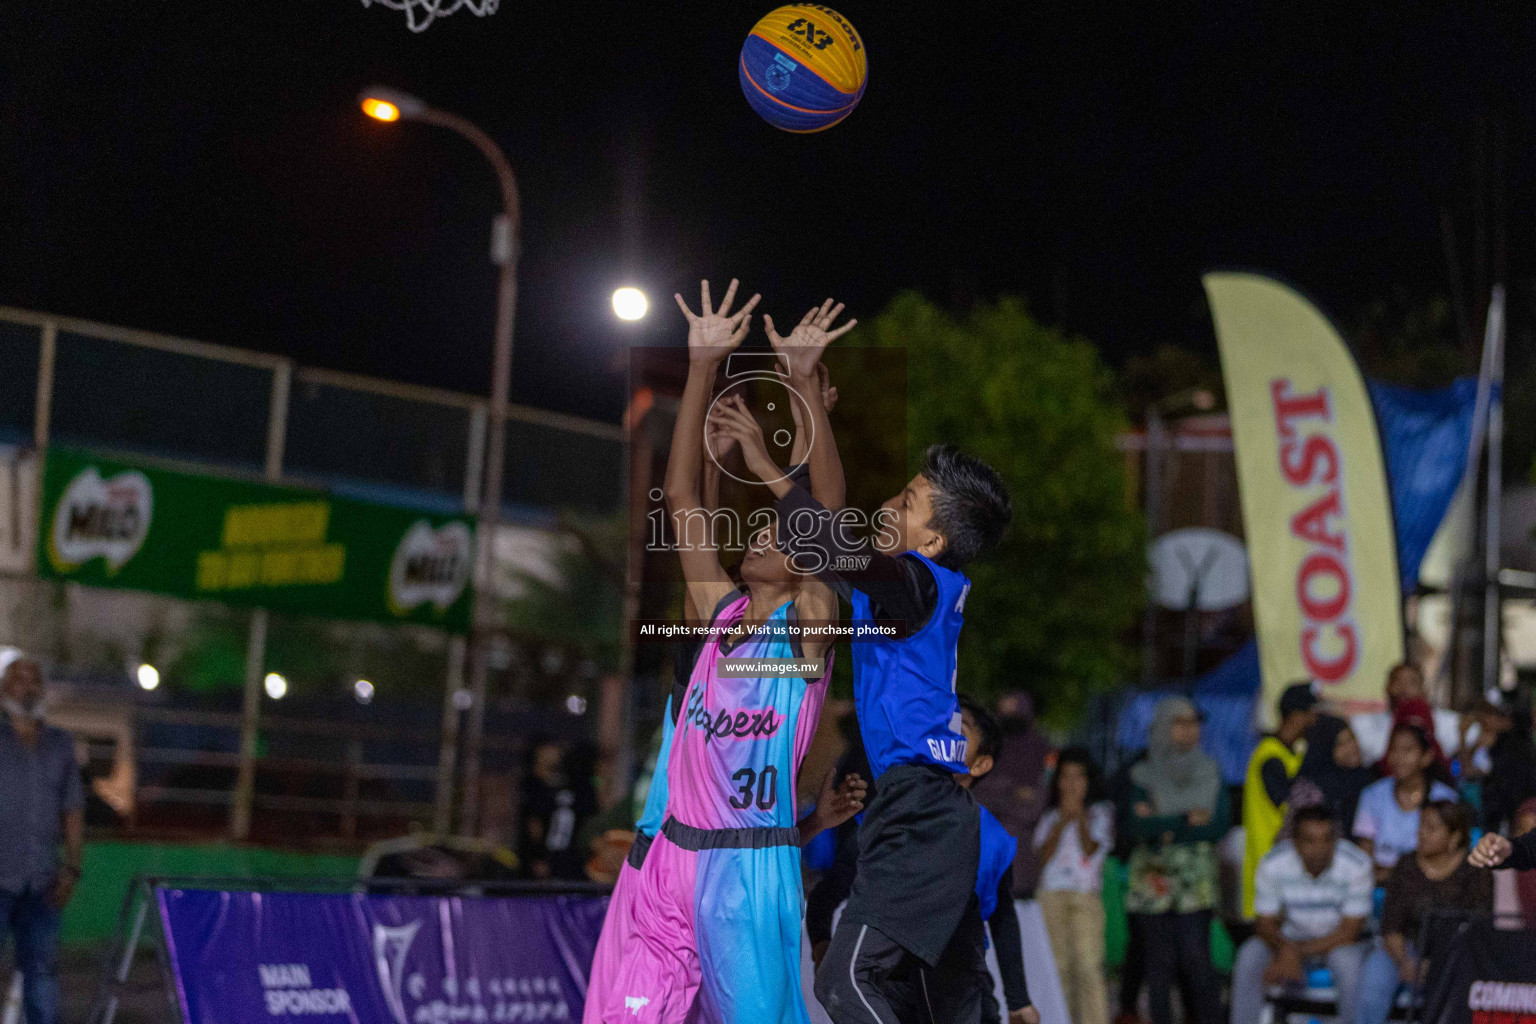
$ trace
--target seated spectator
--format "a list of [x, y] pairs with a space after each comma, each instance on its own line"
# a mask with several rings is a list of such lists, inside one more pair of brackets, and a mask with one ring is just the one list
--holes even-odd
[[1406, 720], [1415, 720], [1428, 733], [1437, 751], [1437, 759], [1443, 759], [1442, 751], [1456, 751], [1461, 747], [1462, 717], [1453, 711], [1439, 709], [1429, 710], [1428, 694], [1422, 670], [1412, 663], [1404, 662], [1393, 667], [1388, 674], [1385, 690], [1387, 710], [1381, 712], [1352, 715], [1349, 720], [1362, 749], [1364, 763], [1373, 767], [1384, 761], [1392, 727]]
[[1250, 760], [1244, 786], [1242, 816], [1245, 838], [1242, 881], [1243, 915], [1245, 920], [1254, 917], [1254, 878], [1259, 862], [1273, 847], [1284, 823], [1285, 805], [1302, 760], [1296, 746], [1316, 721], [1318, 698], [1311, 682], [1299, 682], [1286, 687], [1279, 700], [1279, 725], [1276, 732], [1261, 739]]
[[1250, 1024], [1260, 1019], [1266, 986], [1301, 983], [1310, 969], [1326, 966], [1333, 978], [1340, 1020], [1353, 1021], [1361, 967], [1370, 947], [1359, 941], [1361, 929], [1372, 908], [1374, 882], [1371, 858], [1357, 847], [1340, 838], [1333, 810], [1316, 804], [1296, 812], [1295, 839], [1282, 842], [1262, 860], [1256, 873], [1255, 934], [1243, 944], [1237, 956], [1232, 981], [1231, 1024]]
[[1349, 724], [1341, 718], [1323, 715], [1306, 735], [1307, 749], [1297, 778], [1289, 794], [1287, 824], [1282, 830], [1282, 838], [1293, 838], [1295, 814], [1304, 808], [1322, 806], [1332, 809], [1345, 839], [1353, 839], [1353, 827], [1361, 792], [1377, 779], [1375, 773], [1364, 764], [1359, 744]]
[[1107, 1024], [1108, 1018], [1104, 965], [1105, 913], [1102, 898], [1103, 866], [1114, 840], [1114, 808], [1106, 800], [1100, 771], [1086, 748], [1074, 747], [1061, 751], [1048, 787], [1047, 810], [1034, 833], [1034, 844], [1043, 865], [1037, 895], [1059, 971], [1071, 1020], [1076, 1024]]
[[1511, 694], [1496, 690], [1478, 710], [1477, 715], [1481, 729], [1479, 745], [1487, 750], [1488, 771], [1482, 786], [1482, 825], [1488, 831], [1499, 831], [1512, 821], [1518, 807], [1527, 799], [1536, 796], [1536, 746], [1533, 742], [1531, 713], [1527, 704]]
[[1222, 1019], [1219, 982], [1210, 955], [1210, 927], [1218, 896], [1218, 868], [1214, 846], [1229, 829], [1230, 813], [1226, 789], [1217, 763], [1199, 748], [1201, 720], [1195, 706], [1185, 698], [1169, 697], [1158, 703], [1152, 723], [1149, 756], [1131, 771], [1133, 812], [1128, 823], [1136, 844], [1130, 860], [1126, 908], [1140, 937], [1153, 1024], [1173, 1024], [1171, 993], [1177, 978], [1187, 981], [1191, 996], [1185, 1018], [1195, 1024], [1213, 1024]]
[[1415, 849], [1418, 841], [1421, 808], [1431, 801], [1454, 801], [1458, 796], [1451, 787], [1430, 775], [1435, 762], [1434, 748], [1422, 729], [1412, 724], [1400, 724], [1393, 729], [1387, 757], [1391, 775], [1365, 788], [1361, 794], [1353, 828], [1357, 843], [1371, 855], [1377, 868], [1377, 881], [1384, 882], [1400, 859]]
[[1403, 856], [1389, 877], [1381, 925], [1381, 944], [1368, 956], [1362, 969], [1355, 1024], [1384, 1024], [1403, 986], [1415, 985], [1426, 977], [1426, 961], [1417, 946], [1423, 922], [1431, 912], [1453, 910], [1487, 914], [1492, 909], [1493, 893], [1492, 876], [1468, 863], [1471, 817], [1465, 806], [1449, 800], [1433, 800], [1426, 805], [1420, 818], [1416, 851]]

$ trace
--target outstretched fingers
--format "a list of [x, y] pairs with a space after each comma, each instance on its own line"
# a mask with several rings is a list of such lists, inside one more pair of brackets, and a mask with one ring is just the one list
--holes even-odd
[[847, 322], [843, 326], [832, 331], [828, 332], [828, 341], [834, 341], [854, 328], [858, 322], [856, 318]]
[[728, 288], [719, 306], [715, 311], [715, 314], [723, 318], [728, 316], [730, 308], [733, 303], [739, 284], [739, 280], [733, 277], [728, 286]]

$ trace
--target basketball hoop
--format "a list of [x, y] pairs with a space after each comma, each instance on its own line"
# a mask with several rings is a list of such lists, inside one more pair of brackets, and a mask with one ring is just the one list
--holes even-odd
[[428, 28], [435, 18], [450, 16], [463, 7], [478, 17], [484, 17], [495, 13], [499, 5], [499, 0], [361, 0], [365, 8], [377, 3], [392, 10], [405, 11], [409, 29], [417, 34]]

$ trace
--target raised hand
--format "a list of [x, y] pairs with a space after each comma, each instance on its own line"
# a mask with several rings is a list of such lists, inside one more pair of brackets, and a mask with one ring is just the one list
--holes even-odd
[[844, 309], [844, 305], [829, 298], [819, 307], [813, 307], [787, 337], [777, 334], [770, 316], [764, 315], [764, 326], [774, 351], [786, 357], [792, 378], [809, 378], [815, 373], [815, 368], [827, 346], [857, 325], [857, 320], [851, 320], [833, 330], [832, 325]]
[[738, 280], [733, 278], [718, 308], [712, 308], [709, 281], [701, 280], [701, 314], [694, 314], [679, 293], [673, 296], [689, 324], [688, 344], [691, 363], [717, 363], [737, 347], [746, 336], [750, 328], [751, 313], [760, 300], [760, 295], [754, 294], [739, 311], [732, 315], [730, 311], [738, 286]]

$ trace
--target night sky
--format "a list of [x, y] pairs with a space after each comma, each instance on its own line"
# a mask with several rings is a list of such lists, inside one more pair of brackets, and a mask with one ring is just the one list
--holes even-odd
[[[1393, 289], [1427, 295], [1448, 288], [1438, 214], [1448, 208], [1470, 248], [1476, 118], [1495, 115], [1507, 124], [1511, 270], [1530, 274], [1536, 63], [1533, 24], [1448, 5], [1437, 15], [1372, 4], [1270, 6], [1252, 2], [1118, 6], [841, 1], [868, 46], [872, 79], [860, 109], [827, 134], [792, 137], [759, 122], [738, 91], [736, 61], [742, 38], [771, 3], [538, 3], [510, 0], [485, 21], [463, 12], [414, 36], [399, 13], [349, 0], [226, 0], [178, 4], [81, 1], [13, 6], [0, 37], [0, 302], [281, 353], [307, 363], [481, 393], [487, 392], [494, 274], [486, 253], [496, 185], [478, 153], [450, 133], [420, 125], [380, 126], [359, 114], [354, 97], [371, 81], [400, 86], [482, 125], [504, 146], [521, 178], [526, 216], [513, 399], [612, 420], [621, 410], [624, 348], [682, 334], [668, 295], [705, 274], [763, 290], [766, 310], [788, 320], [829, 293], [870, 317], [898, 290], [912, 286], [947, 304], [1008, 292], [1025, 293], [1040, 316], [1091, 337], [1114, 362], [1164, 342], [1211, 347], [1198, 273], [1214, 264], [1268, 268], [1301, 285], [1340, 314]], [[656, 314], [638, 328], [614, 320], [607, 295], [622, 282], [647, 288]]]

